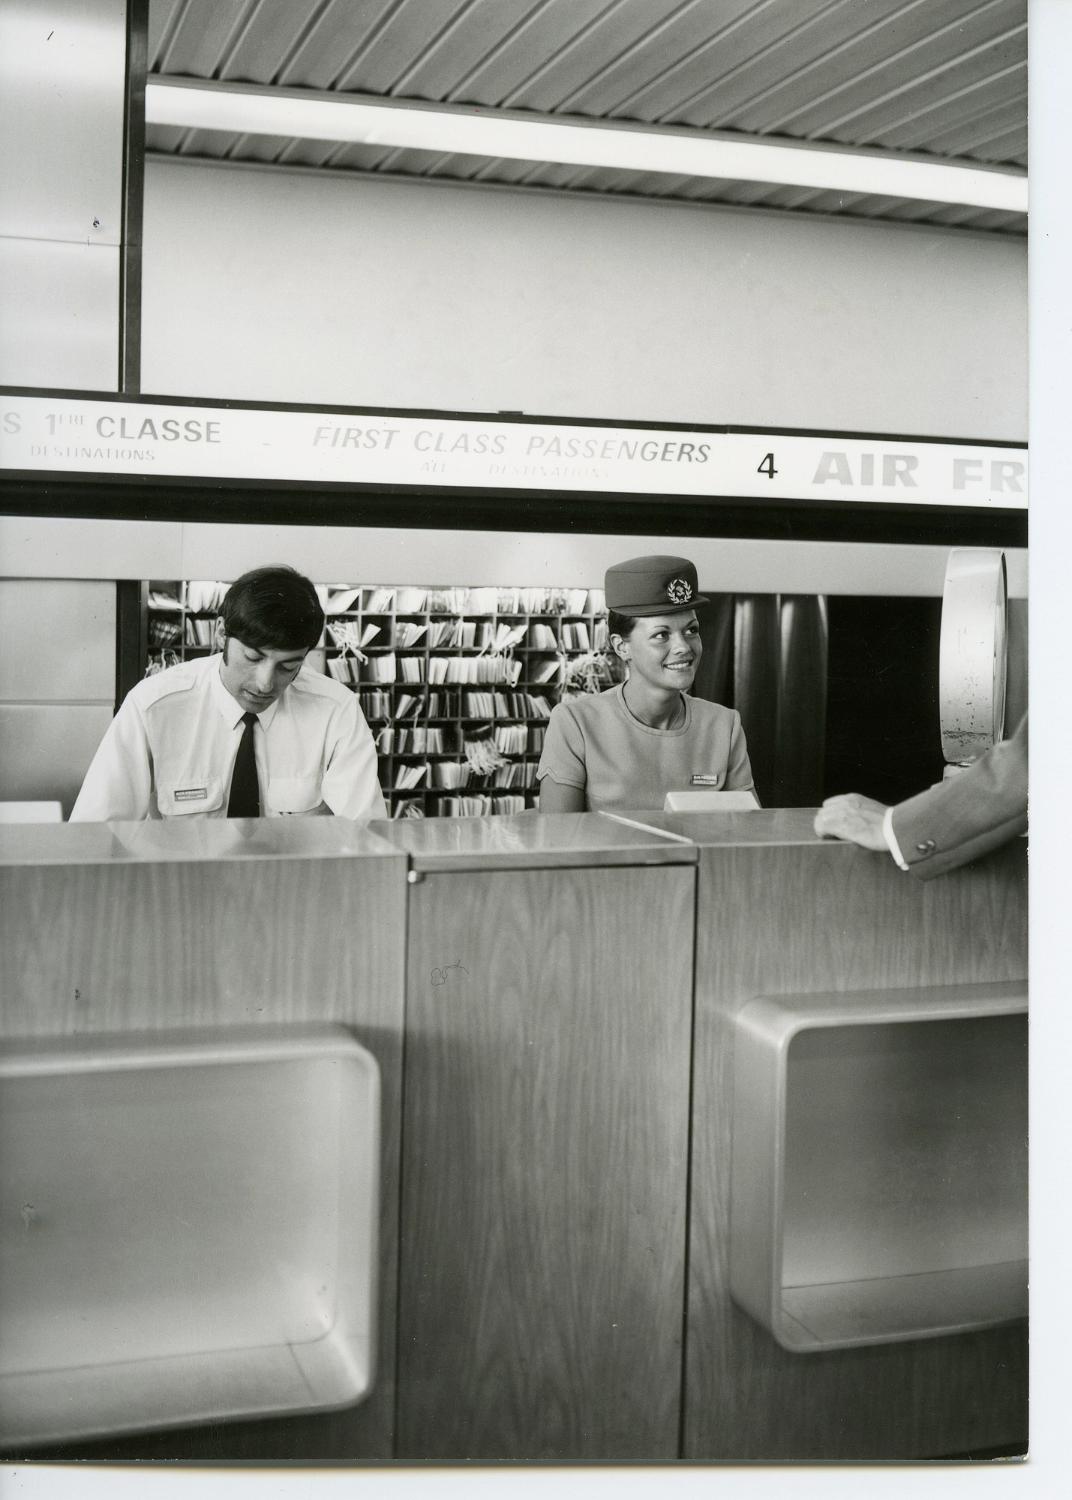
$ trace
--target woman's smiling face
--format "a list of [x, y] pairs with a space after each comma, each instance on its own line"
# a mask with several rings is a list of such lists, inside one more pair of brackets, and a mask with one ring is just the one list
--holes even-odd
[[694, 609], [661, 615], [638, 618], [628, 637], [614, 636], [618, 655], [629, 663], [631, 675], [660, 690], [674, 689], [687, 692], [692, 684], [702, 652], [699, 623]]

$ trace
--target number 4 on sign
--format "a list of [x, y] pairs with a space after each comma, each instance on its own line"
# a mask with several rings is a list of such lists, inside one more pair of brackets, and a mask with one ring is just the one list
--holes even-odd
[[766, 474], [768, 478], [772, 479], [776, 475], [778, 471], [774, 466], [774, 457], [773, 452], [768, 452], [757, 467], [757, 472]]

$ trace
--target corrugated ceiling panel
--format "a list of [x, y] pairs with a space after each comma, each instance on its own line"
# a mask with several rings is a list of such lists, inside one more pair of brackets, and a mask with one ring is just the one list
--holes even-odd
[[[825, 9], [725, 74], [706, 81], [690, 99], [681, 100], [667, 114], [666, 119], [703, 128], [767, 129], [763, 120], [775, 118], [803, 98], [814, 98], [851, 71], [860, 71], [888, 57], [893, 47], [893, 22], [900, 18], [904, 30], [906, 0], [876, 0], [864, 7], [843, 2]], [[908, 8], [917, 31], [924, 29], [917, 2]]]
[[[536, 163], [525, 177], [519, 180], [526, 186], [538, 186], [557, 189], [566, 189], [582, 186], [585, 179], [593, 169], [585, 169], [572, 164]], [[487, 176], [482, 180], [490, 180]]]
[[981, 81], [991, 73], [1021, 63], [1026, 55], [1026, 25], [989, 38], [968, 50], [953, 45], [955, 38], [944, 38], [919, 59], [919, 69], [889, 66], [870, 72], [867, 76], [850, 78], [821, 98], [801, 102], [799, 108], [784, 115], [768, 128], [777, 132], [814, 138], [835, 139], [854, 144], [868, 144], [892, 117], [903, 116], [908, 111], [922, 109], [951, 93]]
[[246, 6], [242, 21], [235, 29], [219, 65], [218, 76], [229, 80], [263, 84], [279, 83], [289, 70], [293, 59], [301, 53], [308, 38], [329, 7], [330, 0], [298, 6], [291, 0], [255, 0], [254, 4]]
[[185, 131], [179, 150], [179, 154], [219, 159], [227, 157], [239, 138], [238, 133], [210, 130], [193, 129]]
[[[785, 42], [791, 47], [793, 39], [820, 14], [829, 10], [832, 0], [796, 0], [791, 7], [756, 4], [744, 10], [732, 24], [718, 30], [699, 46], [677, 48], [664, 55], [648, 81], [630, 95], [615, 102], [608, 112], [615, 118], [665, 123], [688, 123], [683, 114], [684, 106], [699, 93], [717, 86], [766, 47]], [[840, 9], [841, 0], [833, 0]]]
[[[453, 175], [476, 181], [485, 180], [508, 184], [529, 184], [534, 176], [546, 167], [546, 163], [514, 159], [483, 159], [456, 155], [451, 158], [448, 170]], [[576, 170], [563, 167], [563, 171]]]
[[387, 173], [399, 173], [412, 176], [423, 176], [437, 163], [442, 159], [443, 153], [439, 151], [429, 151], [399, 148], [390, 151], [378, 165], [377, 170]]
[[396, 0], [369, 34], [346, 70], [339, 74], [335, 86], [343, 91], [367, 92], [387, 96], [400, 92], [398, 85], [424, 54], [439, 47], [443, 37], [448, 37], [474, 7], [471, 0], [401, 0]]
[[314, 8], [301, 42], [282, 63], [277, 81], [282, 86], [327, 90], [335, 87], [340, 76], [345, 75], [395, 7], [395, 0], [327, 0]]
[[158, 68], [164, 36], [170, 31], [176, 12], [182, 8], [184, 0], [150, 0], [148, 16], [148, 56], [150, 69]]
[[943, 133], [983, 118], [998, 110], [1010, 109], [1026, 128], [1027, 114], [1027, 68], [1024, 60], [981, 80], [955, 91], [924, 109], [907, 109], [902, 116], [876, 132], [875, 144], [897, 150], [916, 150], [921, 149], [940, 150], [939, 142]]
[[223, 155], [229, 160], [275, 163], [289, 144], [289, 138], [283, 137], [256, 135], [237, 135]]
[[979, 214], [971, 223], [971, 227], [991, 231], [1013, 232], [1019, 234], [1027, 234], [1027, 215], [1008, 212], [990, 211]]
[[[632, 7], [637, 16], [627, 32], [621, 25], [604, 27], [590, 39], [591, 68], [587, 79], [562, 79], [566, 92], [549, 76], [536, 93], [521, 90], [511, 96], [516, 105], [607, 119], [627, 101], [701, 51], [713, 47], [717, 35], [731, 35], [738, 25], [765, 7], [752, 0], [727, 0], [716, 7], [693, 0], [672, 6]], [[626, 111], [622, 118], [641, 118]], [[592, 51], [597, 41], [602, 53]], [[546, 102], [534, 104], [537, 97]]]
[[981, 17], [974, 0], [901, 0], [895, 4], [881, 3], [838, 7], [755, 60], [726, 89], [722, 83], [673, 116], [683, 124], [801, 135], [818, 130], [797, 123], [801, 112], [811, 109], [830, 118], [845, 111], [839, 101], [841, 89], [855, 85], [874, 99], [1007, 29], [1008, 0], [992, 0]]
[[972, 153], [986, 160], [1003, 163], [1017, 162], [1026, 165], [1027, 151], [1027, 132], [1022, 128], [1017, 128], [988, 138], [978, 145]]
[[179, 127], [148, 126], [146, 130], [146, 150], [167, 155], [177, 153], [186, 131]]
[[569, 59], [599, 25], [602, 17], [616, 17], [618, 25], [629, 27], [631, 15], [641, 9], [646, 16], [665, 9], [664, 0], [647, 0], [638, 8], [634, 0], [543, 0], [529, 4], [525, 17], [485, 51], [451, 82], [442, 71], [438, 74], [443, 100], [493, 106], [521, 107], [519, 96], [526, 86], [549, 66], [569, 66]]
[[279, 156], [280, 165], [312, 167], [325, 166], [339, 150], [339, 144], [325, 141], [296, 139], [289, 142]]
[[325, 164], [331, 168], [362, 171], [377, 171], [392, 149], [384, 147], [342, 144], [336, 146], [333, 152], [326, 160]]
[[991, 144], [1006, 136], [1016, 136], [1012, 149], [1022, 151], [1026, 148], [1026, 131], [1023, 124], [1023, 106], [1018, 100], [997, 106], [971, 118], [961, 121], [935, 134], [933, 148], [946, 155], [975, 154], [991, 149]]
[[[532, 0], [482, 0], [464, 9], [449, 33], [441, 38], [438, 45], [419, 54], [411, 68], [397, 81], [396, 92], [402, 95], [446, 101], [500, 104], [501, 99], [482, 100], [477, 81], [481, 78], [494, 79], [498, 90], [505, 86], [507, 59], [516, 57], [524, 69], [540, 67], [546, 59], [537, 35], [542, 7], [533, 5]], [[590, 13], [606, 8], [607, 0], [576, 6], [569, 24], [583, 31]], [[554, 19], [560, 34], [552, 46], [553, 53], [570, 40], [562, 15]]]
[[[151, 72], [438, 101], [829, 140], [995, 163], [1026, 162], [1026, 0], [150, 0]], [[709, 201], [754, 202], [807, 211], [895, 214], [894, 200], [814, 191], [453, 155], [151, 128], [147, 145], [153, 150], [350, 170], [376, 171]], [[1022, 224], [1022, 215], [976, 215], [999, 229]], [[903, 205], [896, 216], [934, 215], [935, 206]]]
[[790, 6], [777, 13], [783, 22], [777, 34], [757, 47], [750, 29], [744, 32], [741, 46], [730, 52], [718, 47], [703, 70], [692, 70], [679, 81], [690, 83], [689, 91], [652, 100], [662, 122], [704, 127], [761, 128], [739, 124], [744, 111], [773, 118], [785, 110], [787, 99], [814, 98], [831, 78], [843, 79], [850, 68], [856, 72], [877, 56], [888, 57], [890, 48], [881, 24], [904, 9], [904, 0], [873, 0], [864, 7], [847, 0], [835, 0], [810, 12]]
[[[500, 102], [508, 107], [604, 117], [606, 110], [585, 104], [594, 83], [635, 57], [639, 56], [647, 76], [702, 44], [710, 36], [716, 17], [710, 6], [702, 7], [676, 0], [654, 0], [642, 7], [629, 0], [616, 0], [615, 4], [606, 6], [563, 47], [542, 58], [530, 57], [528, 66]], [[733, 0], [726, 10], [752, 10], [754, 0]]]
[[250, 7], [225, 0], [218, 4], [211, 0], [181, 0], [174, 7], [157, 53], [151, 60], [149, 71], [203, 78], [220, 76], [219, 69], [236, 29], [241, 25], [243, 13]]

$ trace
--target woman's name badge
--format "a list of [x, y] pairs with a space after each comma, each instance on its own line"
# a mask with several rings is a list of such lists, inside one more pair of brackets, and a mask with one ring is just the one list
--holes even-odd
[[710, 788], [717, 787], [720, 779], [719, 773], [711, 774], [694, 773], [691, 777], [690, 784], [695, 787], [701, 787]]
[[195, 787], [189, 788], [176, 789], [173, 794], [175, 801], [205, 800], [208, 795], [207, 787]]

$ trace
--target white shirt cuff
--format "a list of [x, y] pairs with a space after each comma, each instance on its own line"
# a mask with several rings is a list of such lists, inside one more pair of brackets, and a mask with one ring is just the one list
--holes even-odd
[[904, 858], [894, 832], [892, 819], [893, 811], [892, 806], [887, 808], [883, 816], [882, 831], [886, 843], [893, 858], [901, 870], [906, 871], [910, 868]]

